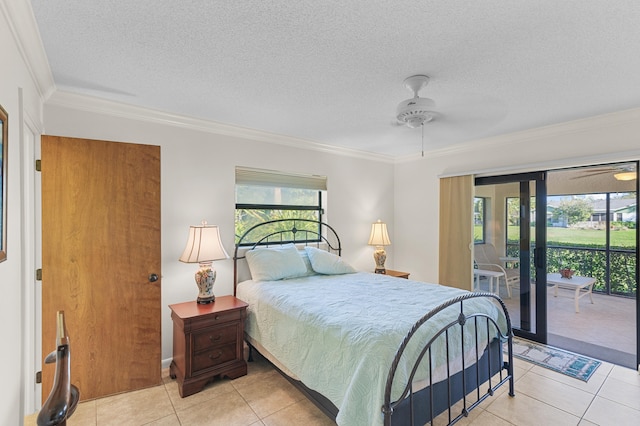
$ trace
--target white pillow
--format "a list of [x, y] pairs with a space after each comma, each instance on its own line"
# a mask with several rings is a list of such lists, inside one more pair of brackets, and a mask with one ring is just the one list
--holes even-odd
[[272, 281], [303, 276], [307, 273], [307, 269], [296, 247], [292, 244], [288, 244], [277, 248], [260, 248], [248, 251], [245, 254], [251, 274], [253, 280], [260, 281]]
[[306, 269], [306, 273], [302, 276], [309, 276], [316, 275], [318, 274], [314, 271], [309, 258], [308, 253], [304, 250], [298, 250], [298, 252], [300, 256], [305, 264]]
[[341, 257], [329, 252], [313, 247], [308, 247], [305, 248], [313, 269], [317, 273], [329, 275], [354, 273], [357, 272], [354, 268], [342, 259]]

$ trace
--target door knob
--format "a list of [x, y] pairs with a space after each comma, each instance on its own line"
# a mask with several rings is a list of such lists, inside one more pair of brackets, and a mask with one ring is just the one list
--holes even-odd
[[157, 274], [153, 273], [151, 274], [150, 274], [148, 278], [149, 282], [154, 282], [158, 281], [159, 278]]

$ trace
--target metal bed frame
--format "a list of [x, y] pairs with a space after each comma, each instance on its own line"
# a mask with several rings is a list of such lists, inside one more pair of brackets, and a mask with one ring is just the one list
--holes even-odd
[[[509, 383], [509, 395], [514, 396], [513, 358], [512, 345], [513, 335], [510, 318], [505, 305], [499, 297], [491, 293], [468, 293], [445, 302], [424, 315], [409, 331], [397, 351], [388, 373], [385, 390], [384, 404], [381, 408], [385, 426], [400, 425], [433, 424], [436, 417], [446, 412], [448, 424], [456, 423], [504, 384]], [[245, 258], [244, 253], [240, 253], [241, 249], [252, 250], [260, 246], [275, 246], [287, 243], [321, 246], [328, 251], [341, 255], [341, 243], [336, 231], [326, 223], [307, 219], [281, 219], [260, 223], [247, 230], [237, 241], [234, 254], [234, 296], [238, 282], [238, 261]], [[399, 398], [393, 400], [391, 396], [394, 381], [401, 358], [408, 345], [413, 343], [420, 328], [430, 319], [447, 309], [456, 309], [460, 309], [457, 318], [431, 337], [429, 341], [422, 343], [422, 351], [412, 368], [408, 382], [401, 390]], [[464, 313], [465, 302], [479, 298], [492, 299], [502, 310], [505, 316], [507, 327], [506, 333], [502, 333], [496, 321], [482, 313]], [[461, 329], [460, 349], [463, 353], [470, 350], [475, 352], [475, 361], [467, 366], [463, 355], [461, 372], [451, 373], [451, 351], [455, 349], [449, 342], [449, 335], [456, 326]], [[445, 339], [447, 363], [446, 378], [437, 382], [432, 382], [431, 347], [439, 339]], [[327, 398], [281, 372], [290, 381], [295, 385], [328, 416], [335, 420], [338, 410]], [[429, 381], [426, 387], [414, 390], [413, 380], [421, 363], [426, 363], [429, 373]], [[461, 328], [470, 324], [474, 328], [472, 342], [466, 342]], [[482, 327], [490, 343], [485, 348], [478, 336]], [[260, 233], [260, 228], [266, 225], [277, 228], [257, 237], [251, 237]], [[317, 230], [300, 229], [299, 225], [303, 223], [317, 224]], [[503, 345], [506, 341], [507, 347], [507, 361], [504, 360]], [[490, 337], [491, 327], [497, 331]], [[484, 392], [479, 389], [486, 384], [487, 388]]]
[[[453, 424], [467, 416], [469, 412], [487, 398], [493, 395], [496, 389], [509, 382], [509, 396], [515, 396], [514, 389], [512, 340], [511, 322], [504, 302], [494, 293], [469, 293], [449, 300], [433, 309], [414, 324], [397, 351], [387, 377], [384, 402], [382, 409], [385, 419], [383, 423], [387, 426], [399, 424], [406, 425], [433, 423], [436, 416], [447, 411], [448, 424]], [[395, 375], [403, 353], [422, 325], [445, 309], [459, 306], [459, 314], [456, 320], [449, 323], [424, 344], [419, 356], [411, 370], [411, 374], [399, 398], [394, 401], [390, 396]], [[464, 339], [463, 327], [470, 321], [474, 331], [471, 346], [475, 351], [475, 362], [469, 366], [465, 366], [465, 358], [461, 358], [462, 372], [450, 375], [450, 363], [451, 346], [449, 342], [449, 332], [456, 327], [460, 327], [460, 349], [463, 354], [469, 347]], [[507, 333], [503, 334], [494, 319], [483, 313], [464, 313], [464, 302], [475, 298], [488, 298], [496, 300], [502, 309], [507, 323]], [[433, 343], [442, 338], [445, 340], [447, 363], [447, 378], [435, 384], [432, 380], [431, 352]], [[413, 391], [413, 380], [422, 362], [426, 362], [429, 373], [429, 386], [417, 391]], [[489, 346], [482, 351], [478, 336], [480, 327], [484, 327], [490, 340]], [[502, 342], [507, 342], [507, 361], [504, 361]], [[462, 401], [462, 406], [456, 415], [452, 406], [458, 402]], [[497, 333], [492, 340], [490, 336], [491, 324]], [[487, 391], [482, 393], [480, 388], [485, 382], [488, 386]]]
[[[234, 261], [234, 297], [236, 294], [236, 288], [239, 281], [239, 274], [238, 261], [245, 258], [245, 253], [258, 247], [262, 247], [277, 246], [290, 243], [316, 246], [318, 248], [322, 246], [325, 250], [340, 256], [342, 252], [341, 243], [336, 231], [329, 225], [320, 221], [309, 219], [278, 219], [262, 222], [257, 224], [248, 229], [236, 242], [233, 259]], [[275, 228], [264, 233], [260, 232], [260, 228], [271, 225]], [[318, 227], [316, 229], [310, 230], [298, 225], [311, 224]], [[246, 251], [241, 253], [242, 248]], [[244, 241], [252, 241], [248, 243]]]

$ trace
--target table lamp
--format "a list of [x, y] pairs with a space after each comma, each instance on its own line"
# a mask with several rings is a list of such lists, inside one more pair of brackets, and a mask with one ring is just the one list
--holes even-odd
[[212, 262], [216, 260], [226, 259], [230, 257], [225, 250], [221, 242], [218, 226], [214, 225], [207, 225], [207, 222], [203, 220], [201, 226], [190, 226], [188, 240], [184, 251], [179, 260], [186, 263], [199, 263], [199, 268], [195, 275], [195, 280], [199, 290], [199, 294], [197, 299], [197, 303], [202, 304], [207, 304], [215, 301], [215, 297], [213, 291], [213, 287], [216, 277], [216, 272], [212, 267]]
[[372, 224], [371, 232], [368, 244], [371, 245], [376, 246], [374, 253], [374, 257], [376, 264], [375, 273], [385, 274], [386, 270], [384, 266], [386, 259], [386, 253], [383, 247], [391, 244], [388, 234], [386, 224], [379, 220]]

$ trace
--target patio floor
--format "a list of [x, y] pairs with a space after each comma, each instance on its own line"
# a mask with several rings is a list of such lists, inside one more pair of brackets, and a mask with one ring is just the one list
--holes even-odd
[[[550, 286], [547, 293], [548, 337], [548, 344], [610, 362], [630, 368], [636, 369], [636, 333], [635, 300], [616, 296], [610, 296], [594, 293], [593, 297], [594, 303], [590, 302], [588, 295], [579, 300], [579, 313], [574, 312], [574, 291], [559, 289], [557, 298], [553, 296], [553, 290]], [[503, 284], [500, 292], [504, 302], [507, 306], [514, 328], [520, 326], [519, 289], [514, 288], [511, 300], [507, 295]], [[486, 290], [486, 283], [481, 283], [481, 289]], [[536, 320], [532, 318], [532, 325]]]

